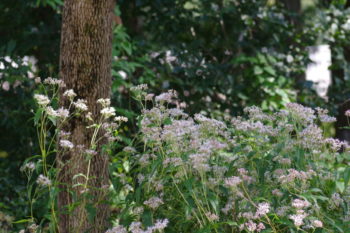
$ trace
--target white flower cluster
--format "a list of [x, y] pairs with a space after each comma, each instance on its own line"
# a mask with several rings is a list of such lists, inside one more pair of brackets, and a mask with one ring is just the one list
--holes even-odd
[[123, 116], [118, 116], [114, 118], [114, 121], [119, 122], [127, 122], [128, 120], [128, 118]]
[[72, 149], [74, 146], [74, 144], [68, 140], [63, 139], [61, 140], [60, 141], [60, 146], [63, 148], [68, 149]]
[[72, 104], [79, 110], [82, 111], [87, 111], [88, 109], [87, 105], [87, 101], [82, 99], [78, 99], [77, 101]]
[[49, 77], [44, 80], [44, 84], [53, 85], [58, 85], [60, 87], [64, 87], [66, 86], [64, 82], [63, 81], [63, 80], [56, 79], [51, 77]]
[[39, 105], [44, 106], [48, 105], [50, 103], [50, 99], [47, 96], [39, 94], [35, 94], [34, 97], [34, 98], [37, 102]]
[[104, 118], [109, 118], [113, 116], [115, 116], [115, 108], [113, 107], [106, 107], [104, 108], [100, 111], [100, 112]]
[[54, 110], [51, 106], [47, 106], [45, 109], [47, 114], [50, 116], [57, 117], [63, 119], [65, 119], [69, 117], [69, 110], [62, 107], [57, 110]]
[[31, 162], [29, 162], [25, 164], [21, 167], [21, 169], [19, 170], [23, 171], [27, 171], [32, 172], [35, 168], [35, 163]]
[[107, 107], [110, 106], [111, 102], [110, 99], [106, 98], [106, 99], [101, 98], [97, 100], [97, 103], [101, 104], [103, 107]]
[[47, 177], [41, 174], [40, 174], [36, 181], [38, 185], [43, 186], [41, 187], [45, 187], [51, 185], [51, 180]]
[[73, 98], [77, 96], [77, 95], [74, 91], [73, 89], [68, 89], [70, 90], [66, 90], [63, 94], [64, 97], [67, 97], [72, 100]]
[[141, 84], [137, 86], [135, 86], [130, 88], [131, 91], [144, 91], [148, 89], [148, 85], [146, 84]]

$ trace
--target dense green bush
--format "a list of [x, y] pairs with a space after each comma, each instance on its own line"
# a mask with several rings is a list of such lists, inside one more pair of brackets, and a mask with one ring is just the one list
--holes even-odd
[[[152, 80], [144, 80], [154, 92], [159, 93], [169, 88], [177, 90], [181, 98], [186, 102], [188, 111], [192, 113], [206, 110], [214, 115], [221, 115], [220, 111], [239, 112], [247, 105], [257, 105], [270, 110], [282, 107], [285, 103], [297, 100], [298, 94], [301, 100], [304, 95], [315, 95], [302, 89], [311, 87], [304, 84], [302, 76], [308, 60], [305, 46], [314, 43], [315, 37], [291, 23], [290, 18], [295, 16], [279, 4], [271, 4], [267, 1], [208, 1], [186, 1], [182, 0], [170, 1], [152, 1], [144, 0], [133, 3], [133, 1], [119, 1], [124, 23], [137, 49], [137, 54], [148, 54], [149, 60], [143, 65], [150, 68], [154, 73]], [[143, 76], [142, 67], [128, 77], [134, 83]]]

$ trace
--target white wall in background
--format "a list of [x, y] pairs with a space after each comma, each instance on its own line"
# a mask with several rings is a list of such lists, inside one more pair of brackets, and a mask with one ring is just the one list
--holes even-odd
[[331, 64], [331, 51], [329, 45], [320, 45], [316, 46], [312, 46], [308, 48], [309, 52], [309, 58], [311, 59], [312, 63], [307, 66], [306, 73], [306, 80], [314, 82], [313, 86], [320, 97], [327, 99], [327, 94], [328, 88], [331, 84], [331, 73], [329, 67]]

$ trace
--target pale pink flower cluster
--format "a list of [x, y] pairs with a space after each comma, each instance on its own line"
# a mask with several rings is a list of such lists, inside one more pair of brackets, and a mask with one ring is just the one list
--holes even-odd
[[270, 212], [270, 204], [266, 202], [262, 202], [264, 203], [259, 203], [257, 209], [257, 210], [254, 217], [256, 218], [260, 218], [264, 216], [268, 213]]
[[245, 121], [243, 120], [239, 117], [235, 118], [234, 117], [231, 121], [231, 124], [238, 130], [246, 132], [253, 132], [261, 134], [263, 134], [271, 136], [276, 136], [278, 133], [278, 129], [274, 129], [272, 126], [268, 125], [266, 125], [260, 121], [255, 121], [257, 122], [251, 121]]
[[206, 212], [208, 213], [205, 213], [206, 217], [210, 220], [208, 221], [218, 221], [219, 220], [219, 216], [218, 216], [215, 214], [210, 212]]
[[143, 230], [141, 222], [132, 222], [130, 226], [129, 227], [129, 231], [132, 233], [151, 233], [162, 232], [167, 226], [169, 222], [169, 220], [167, 219], [157, 219], [155, 224], [154, 225], [149, 227], [145, 230]]
[[331, 197], [330, 204], [329, 208], [331, 209], [335, 209], [340, 207], [344, 202], [344, 201], [341, 197], [339, 193], [333, 193]]
[[292, 215], [289, 216], [290, 219], [293, 220], [295, 226], [299, 228], [301, 226], [304, 224], [303, 220], [308, 216], [307, 214], [302, 212], [303, 213], [300, 213]]
[[274, 120], [274, 117], [270, 115], [263, 113], [262, 109], [256, 106], [252, 106], [244, 108], [244, 112], [247, 113], [248, 113], [249, 118], [253, 120], [260, 121], [269, 121]]
[[236, 188], [242, 181], [240, 177], [234, 176], [232, 177], [226, 178], [224, 181], [226, 187], [232, 188]]
[[346, 110], [348, 111], [345, 111], [345, 116], [350, 117], [350, 110]]
[[347, 142], [345, 141], [341, 141], [338, 139], [331, 138], [327, 138], [323, 141], [327, 144], [329, 144], [331, 149], [335, 152], [339, 151], [340, 149], [345, 148], [347, 149], [349, 146]]
[[322, 144], [323, 137], [322, 136], [322, 130], [317, 126], [313, 124], [310, 124], [304, 129], [300, 132], [298, 134], [299, 139], [300, 139], [299, 143], [305, 148], [310, 149], [315, 148], [319, 148]]
[[60, 145], [62, 148], [69, 149], [73, 149], [74, 145], [73, 143], [68, 140], [62, 139], [60, 141]]
[[272, 190], [272, 193], [274, 196], [281, 197], [283, 196], [283, 194], [279, 189], [276, 189]]
[[291, 183], [295, 182], [296, 179], [301, 181], [305, 181], [309, 179], [314, 175], [314, 171], [310, 170], [306, 172], [302, 171], [298, 171], [294, 169], [287, 169], [288, 173], [286, 175], [282, 175], [279, 177], [279, 181], [283, 184], [287, 183]]
[[136, 149], [130, 146], [126, 146], [128, 147], [124, 147], [123, 151], [129, 153], [136, 153]]
[[171, 103], [173, 99], [177, 97], [177, 94], [175, 90], [168, 90], [168, 92], [164, 93], [161, 94], [155, 97], [155, 101], [157, 102], [164, 103]]
[[327, 123], [331, 123], [336, 122], [336, 118], [328, 115], [328, 110], [317, 107], [316, 110], [318, 114], [318, 116], [321, 122]]
[[309, 207], [311, 205], [307, 200], [295, 199], [294, 199], [292, 203], [292, 206], [298, 209], [303, 209]]
[[315, 228], [323, 228], [323, 224], [322, 221], [318, 220], [314, 220], [313, 219], [312, 224]]
[[287, 105], [286, 103], [286, 108], [289, 113], [301, 123], [307, 124], [311, 122], [316, 118], [314, 114], [316, 112], [310, 108], [302, 106], [302, 105], [295, 103], [288, 103]]
[[163, 165], [166, 166], [176, 166], [174, 167], [182, 165], [183, 163], [182, 159], [178, 157], [168, 157], [170, 158], [166, 158], [163, 162]]
[[193, 154], [189, 155], [189, 157], [192, 167], [198, 171], [199, 172], [206, 172], [210, 170], [211, 168], [209, 164], [208, 165], [208, 160], [210, 156], [208, 154], [204, 153], [195, 153], [197, 154]]
[[105, 233], [128, 233], [127, 229], [125, 227], [118, 225], [120, 226], [113, 227], [113, 228], [106, 231]]
[[251, 220], [250, 220], [244, 224], [240, 225], [240, 229], [241, 231], [246, 228], [249, 232], [260, 232], [265, 229], [265, 225], [264, 224], [260, 222], [261, 223], [257, 224]]
[[144, 200], [144, 204], [152, 209], [157, 209], [160, 205], [164, 204], [163, 200], [161, 198], [157, 197], [151, 197], [151, 198], [145, 201]]

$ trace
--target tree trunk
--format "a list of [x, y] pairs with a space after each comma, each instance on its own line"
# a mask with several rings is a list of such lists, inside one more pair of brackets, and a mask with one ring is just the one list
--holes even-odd
[[286, 8], [286, 9], [290, 11], [290, 12], [297, 13], [299, 14], [301, 10], [301, 0], [281, 0], [281, 2]]
[[[112, 38], [112, 32], [115, 0], [65, 0], [63, 9], [62, 22], [60, 56], [60, 77], [65, 83], [68, 89], [73, 89], [77, 94], [77, 99], [85, 99], [94, 119], [99, 116], [100, 108], [95, 102], [100, 98], [109, 98], [110, 94], [111, 80]], [[86, 180], [82, 176], [73, 180], [73, 176], [80, 173], [87, 174], [88, 160], [79, 152], [83, 149], [89, 149], [93, 130], [85, 128], [88, 124], [83, 117], [78, 117], [69, 121], [62, 129], [71, 133], [71, 140], [76, 148], [58, 154], [58, 180], [60, 184], [60, 188], [58, 196], [59, 222], [58, 227], [60, 233], [78, 233], [89, 232], [100, 233], [105, 231], [109, 213], [108, 206], [104, 203], [108, 181], [108, 156], [101, 151], [101, 141], [97, 147], [98, 154], [92, 157], [90, 167], [90, 174], [88, 195], [84, 193], [81, 186], [74, 187], [78, 182], [82, 183]], [[61, 105], [67, 107], [68, 101], [61, 97]]]
[[280, 0], [281, 2], [285, 7], [288, 12], [291, 13], [290, 21], [296, 25], [299, 25], [300, 23], [300, 21], [298, 17], [300, 15], [301, 11], [301, 0]]
[[350, 110], [350, 100], [348, 100], [343, 103], [339, 105], [338, 110], [337, 121], [335, 126], [336, 130], [336, 138], [340, 139], [340, 140], [348, 142], [350, 145], [350, 130], [348, 129], [344, 129], [344, 127], [348, 127], [349, 126], [349, 122], [347, 116], [345, 116], [345, 112], [348, 110]]

